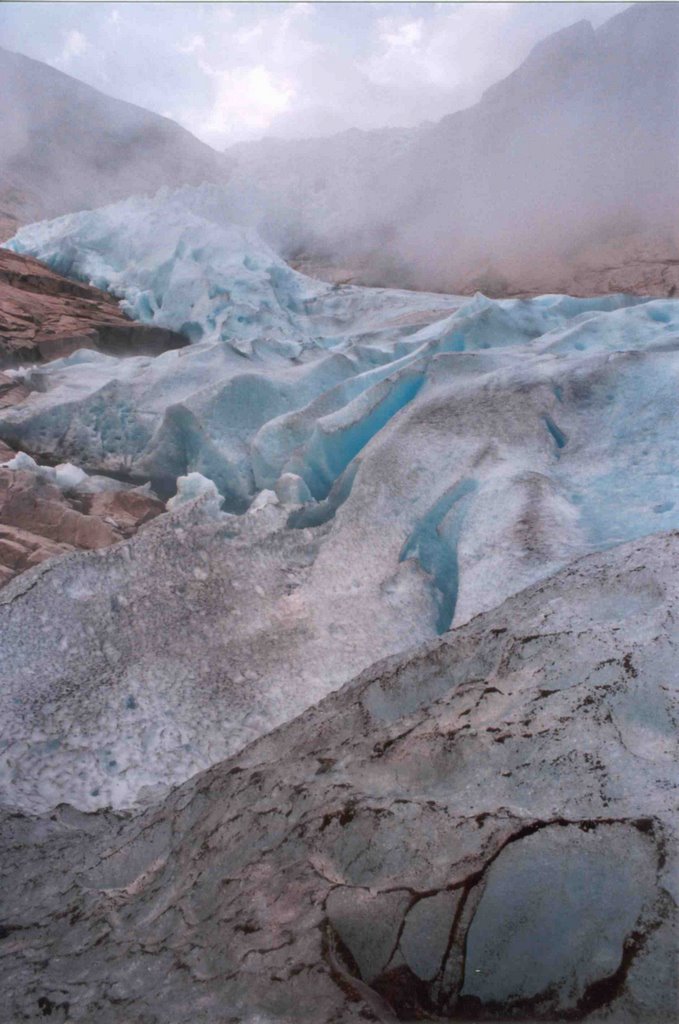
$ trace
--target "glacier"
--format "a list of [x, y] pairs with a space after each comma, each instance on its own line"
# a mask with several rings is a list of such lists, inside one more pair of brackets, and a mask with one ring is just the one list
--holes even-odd
[[[23, 229], [7, 246], [20, 253], [36, 252], [50, 266], [120, 295], [123, 308], [140, 320], [162, 326], [174, 325], [194, 340], [184, 359], [115, 358], [84, 350], [33, 372], [29, 379], [44, 396], [33, 403], [22, 422], [3, 420], [2, 431], [22, 446], [47, 455], [57, 442], [88, 470], [122, 473], [136, 479], [151, 479], [161, 492], [173, 488], [176, 477], [196, 470], [214, 480], [231, 511], [244, 511], [259, 488], [273, 486], [299, 447], [298, 435], [324, 450], [311, 455], [303, 477], [313, 493], [328, 489], [333, 470], [313, 463], [324, 457], [325, 440], [311, 438], [312, 426], [341, 409], [364, 392], [416, 359], [418, 329], [460, 305], [455, 297], [326, 285], [294, 272], [250, 231], [218, 221], [218, 190], [201, 188], [149, 199], [131, 199], [99, 211], [75, 214]], [[383, 386], [373, 418], [386, 418], [407, 384]], [[337, 433], [330, 417], [327, 433]]]
[[[560, 295], [501, 300], [329, 285], [294, 272], [251, 231], [226, 222], [218, 189], [204, 187], [134, 199], [23, 228], [9, 246], [114, 293], [141, 320], [187, 332], [191, 345], [159, 356], [117, 358], [85, 350], [22, 373], [33, 391], [22, 404], [0, 412], [0, 435], [37, 459], [80, 467], [90, 475], [150, 485], [169, 502], [169, 513], [112, 550], [68, 556], [12, 582], [0, 595], [2, 724], [0, 735], [0, 785], [4, 801], [41, 812], [65, 800], [85, 810], [145, 802], [287, 721], [382, 657], [394, 655], [472, 619], [579, 558], [679, 526], [679, 432], [675, 414], [679, 373], [679, 301], [618, 295], [581, 299]], [[58, 600], [58, 622], [44, 612]]]

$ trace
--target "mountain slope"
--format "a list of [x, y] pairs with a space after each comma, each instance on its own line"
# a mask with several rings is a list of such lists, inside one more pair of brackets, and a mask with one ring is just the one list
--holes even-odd
[[419, 129], [383, 132], [348, 132], [328, 140], [250, 145], [230, 152], [238, 163], [229, 186], [233, 212], [247, 212], [288, 255], [311, 269], [328, 262], [347, 268], [355, 281], [455, 291], [480, 289], [493, 294], [535, 294], [552, 291], [586, 294], [622, 289], [667, 296], [679, 283], [679, 48], [679, 4], [642, 4], [625, 10], [596, 31], [585, 20], [542, 41], [514, 73], [490, 88], [477, 105]]
[[269, 140], [234, 147], [219, 155], [171, 121], [107, 96], [39, 62], [0, 49], [0, 237], [9, 237], [19, 224], [169, 186], [207, 181], [225, 183], [224, 210], [226, 219], [253, 224], [296, 266], [328, 279], [456, 292], [525, 295], [559, 291], [582, 295], [621, 290], [666, 296], [679, 288], [679, 35], [679, 5], [644, 3], [627, 9], [596, 30], [584, 20], [542, 41], [516, 71], [490, 88], [476, 106], [414, 129], [352, 130], [328, 139], [293, 141]]
[[229, 161], [170, 120], [123, 101], [115, 100], [47, 65], [0, 48], [0, 232], [8, 238], [21, 223], [105, 203], [136, 193], [153, 192], [162, 187], [222, 180]]

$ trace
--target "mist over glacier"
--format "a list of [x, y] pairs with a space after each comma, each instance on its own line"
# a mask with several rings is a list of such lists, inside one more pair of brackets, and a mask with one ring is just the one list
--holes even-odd
[[[614, 5], [584, 10], [585, 16], [541, 40], [512, 72], [489, 86], [473, 106], [451, 100], [448, 115], [441, 117], [441, 94], [416, 127], [399, 127], [395, 120], [369, 131], [353, 128], [320, 138], [270, 138], [233, 145], [220, 154], [168, 119], [111, 98], [56, 69], [0, 48], [0, 237], [7, 238], [22, 223], [169, 187], [212, 181], [223, 190], [225, 219], [253, 227], [286, 258], [315, 276], [364, 284], [473, 294], [477, 289], [498, 297], [560, 291], [587, 296], [618, 290], [666, 297], [679, 287], [678, 189], [679, 9], [675, 3], [636, 3], [617, 13]], [[492, 17], [530, 19], [509, 5]], [[231, 89], [235, 95], [255, 88], [261, 76]], [[305, 18], [304, 9], [290, 8], [290, 21]], [[450, 24], [468, 12], [452, 8]], [[285, 50], [285, 27], [275, 51]], [[497, 76], [508, 70], [504, 52]], [[332, 64], [322, 72], [333, 82]], [[396, 92], [408, 94], [407, 80]]]
[[385, 128], [378, 131], [347, 131], [327, 139], [284, 140], [267, 139], [228, 148], [227, 155], [234, 161], [225, 190], [231, 215], [257, 226], [286, 256], [313, 271], [362, 283], [469, 292], [478, 288], [497, 296], [534, 295], [553, 290], [585, 295], [617, 290], [668, 296], [677, 288], [679, 147], [679, 5], [640, 2], [595, 28], [584, 18], [537, 43], [520, 67], [487, 89], [478, 103], [416, 128]]

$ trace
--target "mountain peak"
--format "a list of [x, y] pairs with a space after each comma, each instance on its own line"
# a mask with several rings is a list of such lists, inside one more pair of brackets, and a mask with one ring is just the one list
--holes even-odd
[[481, 103], [496, 102], [509, 96], [516, 100], [524, 95], [552, 89], [577, 65], [592, 56], [596, 47], [596, 34], [590, 22], [584, 19], [552, 34], [535, 45], [524, 62], [511, 74], [488, 88], [482, 96]]

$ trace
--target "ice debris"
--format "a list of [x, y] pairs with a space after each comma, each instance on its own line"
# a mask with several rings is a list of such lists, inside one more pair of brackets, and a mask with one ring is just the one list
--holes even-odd
[[35, 473], [38, 475], [48, 475], [51, 480], [53, 477], [53, 472], [49, 472], [48, 467], [40, 467], [32, 457], [23, 451], [19, 451], [15, 456], [4, 464], [5, 468], [17, 471], [26, 471]]
[[218, 514], [221, 508], [222, 498], [213, 482], [198, 472], [192, 472], [185, 476], [180, 476], [177, 480], [177, 494], [166, 502], [166, 508], [170, 513], [189, 503], [201, 500], [201, 507], [207, 514]]
[[55, 467], [40, 465], [29, 455], [20, 450], [13, 458], [3, 464], [5, 468], [16, 471], [31, 472], [50, 483], [55, 484], [64, 492], [79, 490], [88, 479], [88, 475], [79, 467], [71, 463], [60, 464]]
[[269, 506], [278, 505], [279, 501], [276, 491], [268, 489], [264, 489], [260, 491], [251, 504], [248, 510], [250, 512], [258, 512]]
[[312, 496], [306, 483], [298, 474], [289, 473], [283, 473], [276, 483], [275, 488], [275, 492], [282, 505], [293, 506], [303, 505], [313, 500]]

